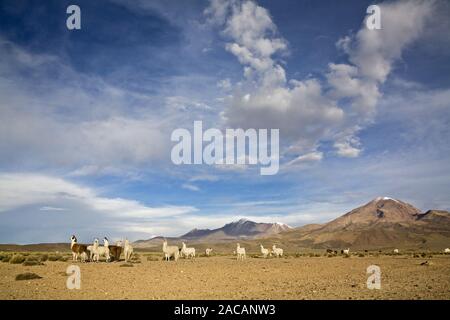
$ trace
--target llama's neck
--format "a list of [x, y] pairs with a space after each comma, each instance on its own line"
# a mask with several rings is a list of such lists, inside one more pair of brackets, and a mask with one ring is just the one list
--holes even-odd
[[76, 241], [75, 240], [71, 240], [71, 247], [72, 249], [75, 243], [76, 245]]

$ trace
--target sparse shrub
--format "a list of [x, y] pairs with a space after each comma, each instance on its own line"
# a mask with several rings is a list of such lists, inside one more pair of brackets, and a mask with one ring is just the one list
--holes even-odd
[[147, 261], [158, 261], [161, 260], [157, 257], [153, 256], [147, 256]]
[[119, 266], [121, 267], [133, 267], [135, 266], [131, 263], [124, 263]]
[[38, 262], [40, 259], [41, 258], [37, 255], [29, 255], [25, 257], [25, 261], [34, 261]]
[[[11, 254], [5, 253], [1, 253], [0, 256], [0, 261], [8, 262], [11, 256]], [[7, 259], [7, 261], [4, 261], [4, 259]]]
[[49, 254], [41, 254], [40, 257], [40, 261], [43, 262], [47, 261], [49, 256], [47, 255]]
[[28, 273], [18, 274], [15, 279], [15, 280], [19, 281], [20, 280], [26, 280], [39, 279], [43, 278], [38, 275], [34, 273], [26, 272]]
[[5, 255], [4, 257], [3, 255], [2, 262], [7, 263], [10, 261], [11, 257], [11, 255]]
[[19, 254], [14, 254], [9, 261], [12, 264], [20, 264], [24, 262], [25, 261], [25, 257], [23, 255]]
[[358, 257], [364, 257], [366, 256], [362, 253], [360, 253], [359, 252]]
[[53, 254], [49, 256], [48, 259], [50, 261], [57, 261], [61, 259], [62, 257], [63, 259], [63, 256], [59, 254]]
[[134, 263], [141, 263], [140, 255], [135, 253], [131, 256], [131, 261], [129, 262]]
[[64, 262], [68, 261], [69, 257], [65, 256], [61, 256], [58, 260], [59, 261]]
[[29, 266], [44, 265], [44, 264], [38, 261], [34, 260], [25, 260], [22, 264], [25, 266]]

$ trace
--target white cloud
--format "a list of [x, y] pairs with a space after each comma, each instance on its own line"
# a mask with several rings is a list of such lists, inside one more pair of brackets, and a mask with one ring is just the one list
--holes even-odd
[[192, 184], [186, 183], [184, 184], [182, 184], [182, 188], [192, 191], [200, 191], [200, 188], [199, 187]]
[[290, 161], [287, 165], [295, 165], [307, 162], [312, 162], [321, 161], [323, 157], [323, 153], [321, 152], [316, 151], [314, 152], [308, 153], [298, 157]]
[[225, 121], [231, 126], [262, 128], [279, 128], [282, 139], [289, 142], [287, 153], [296, 150], [301, 154], [312, 152], [324, 141], [332, 141], [338, 156], [347, 157], [358, 157], [361, 152], [361, 144], [356, 134], [372, 122], [376, 114], [376, 106], [381, 95], [380, 86], [386, 79], [405, 47], [419, 38], [433, 9], [433, 2], [401, 1], [380, 5], [382, 18], [382, 30], [367, 30], [364, 24], [355, 36], [346, 36], [338, 41], [338, 46], [348, 54], [349, 64], [329, 64], [329, 72], [325, 73], [326, 83], [313, 78], [301, 81], [293, 80], [287, 81], [285, 71], [275, 56], [287, 53], [287, 41], [277, 34], [277, 29], [268, 11], [252, 1], [229, 1], [224, 2], [212, 1], [205, 13], [215, 24], [221, 26], [225, 37], [230, 40], [224, 48], [235, 55], [244, 68], [245, 82], [234, 87], [233, 95], [226, 100], [227, 106], [223, 114]]
[[65, 211], [68, 209], [66, 208], [55, 207], [49, 206], [44, 206], [38, 209], [41, 211]]
[[232, 86], [230, 79], [227, 78], [225, 79], [220, 80], [217, 84], [218, 87], [226, 91], [230, 89]]

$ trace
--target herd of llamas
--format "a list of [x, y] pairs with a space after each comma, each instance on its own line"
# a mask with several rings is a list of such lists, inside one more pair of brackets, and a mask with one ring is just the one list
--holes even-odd
[[[130, 262], [133, 252], [133, 248], [127, 239], [118, 241], [115, 245], [110, 245], [107, 237], [104, 237], [103, 242], [103, 246], [99, 246], [99, 241], [96, 237], [92, 245], [79, 244], [75, 235], [72, 235], [71, 240], [71, 249], [74, 261], [77, 261], [79, 257], [81, 262], [91, 261], [99, 263], [100, 257], [105, 257], [106, 262], [110, 262], [112, 257], [115, 261], [119, 261], [123, 251], [126, 262]], [[182, 242], [181, 248], [175, 245], [168, 246], [167, 239], [163, 241], [162, 251], [164, 255], [164, 260], [168, 261], [172, 259], [176, 261], [181, 257], [189, 259], [194, 259], [196, 256], [196, 249], [193, 247], [187, 247], [185, 242]], [[261, 243], [260, 247], [261, 253], [264, 258], [267, 258], [268, 256], [283, 257], [283, 249], [278, 247], [274, 244], [271, 249], [269, 248], [265, 248]], [[237, 243], [236, 249], [233, 253], [238, 261], [246, 259], [246, 250]], [[206, 256], [210, 256], [213, 250], [211, 247], [204, 250]], [[340, 251], [346, 256], [350, 256], [350, 249], [348, 248]], [[337, 252], [327, 248], [327, 254], [337, 254]], [[394, 249], [393, 254], [399, 254], [399, 249]], [[450, 248], [444, 249], [444, 253], [450, 253]]]
[[[106, 262], [110, 262], [112, 257], [115, 261], [119, 261], [123, 251], [126, 262], [129, 262], [133, 253], [133, 248], [127, 239], [118, 241], [115, 245], [110, 245], [107, 237], [104, 237], [102, 246], [100, 246], [99, 241], [96, 237], [92, 245], [79, 244], [75, 235], [72, 235], [71, 240], [71, 248], [73, 261], [77, 261], [79, 258], [81, 262], [91, 261], [94, 262], [99, 262], [101, 257], [105, 258]], [[187, 247], [185, 242], [182, 242], [182, 247], [180, 248], [174, 245], [170, 246], [168, 245], [167, 240], [164, 240], [162, 248], [164, 254], [164, 258], [167, 262], [172, 259], [176, 261], [181, 257], [189, 259], [194, 259], [196, 256], [196, 249], [192, 247]], [[283, 257], [283, 249], [279, 248], [274, 245], [272, 246], [272, 250], [265, 248], [261, 244], [261, 252], [264, 258], [274, 255], [276, 257]], [[236, 249], [233, 253], [237, 256], [237, 260], [244, 260], [246, 257], [246, 250], [237, 243]], [[206, 256], [210, 256], [213, 250], [211, 247], [204, 250]]]

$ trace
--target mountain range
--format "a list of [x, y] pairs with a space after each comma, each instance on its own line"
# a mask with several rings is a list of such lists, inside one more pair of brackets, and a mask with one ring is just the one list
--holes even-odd
[[[402, 248], [440, 248], [450, 246], [450, 212], [441, 210], [429, 210], [424, 212], [403, 201], [387, 197], [379, 197], [327, 223], [321, 224], [311, 224], [296, 228], [292, 228], [285, 224], [279, 223], [258, 223], [244, 219], [227, 224], [217, 229], [194, 229], [180, 237], [166, 239], [174, 241], [188, 241], [192, 243], [219, 243], [239, 241], [250, 244], [269, 243], [280, 243], [288, 247], [297, 248], [339, 248], [348, 247], [365, 249], [397, 247]], [[161, 244], [162, 237], [157, 237], [152, 239], [136, 241], [135, 246], [140, 247], [153, 247]]]
[[[240, 219], [240, 220], [229, 223], [220, 228], [214, 229], [198, 229], [196, 228], [181, 236], [176, 238], [166, 238], [169, 240], [193, 241], [198, 242], [204, 241], [205, 242], [224, 242], [242, 239], [248, 240], [268, 237], [274, 235], [294, 229], [286, 224], [278, 223], [259, 223], [244, 219]], [[153, 246], [153, 244], [161, 242], [162, 237], [157, 237], [147, 240], [139, 240], [133, 243], [139, 247], [144, 247], [148, 245]]]

